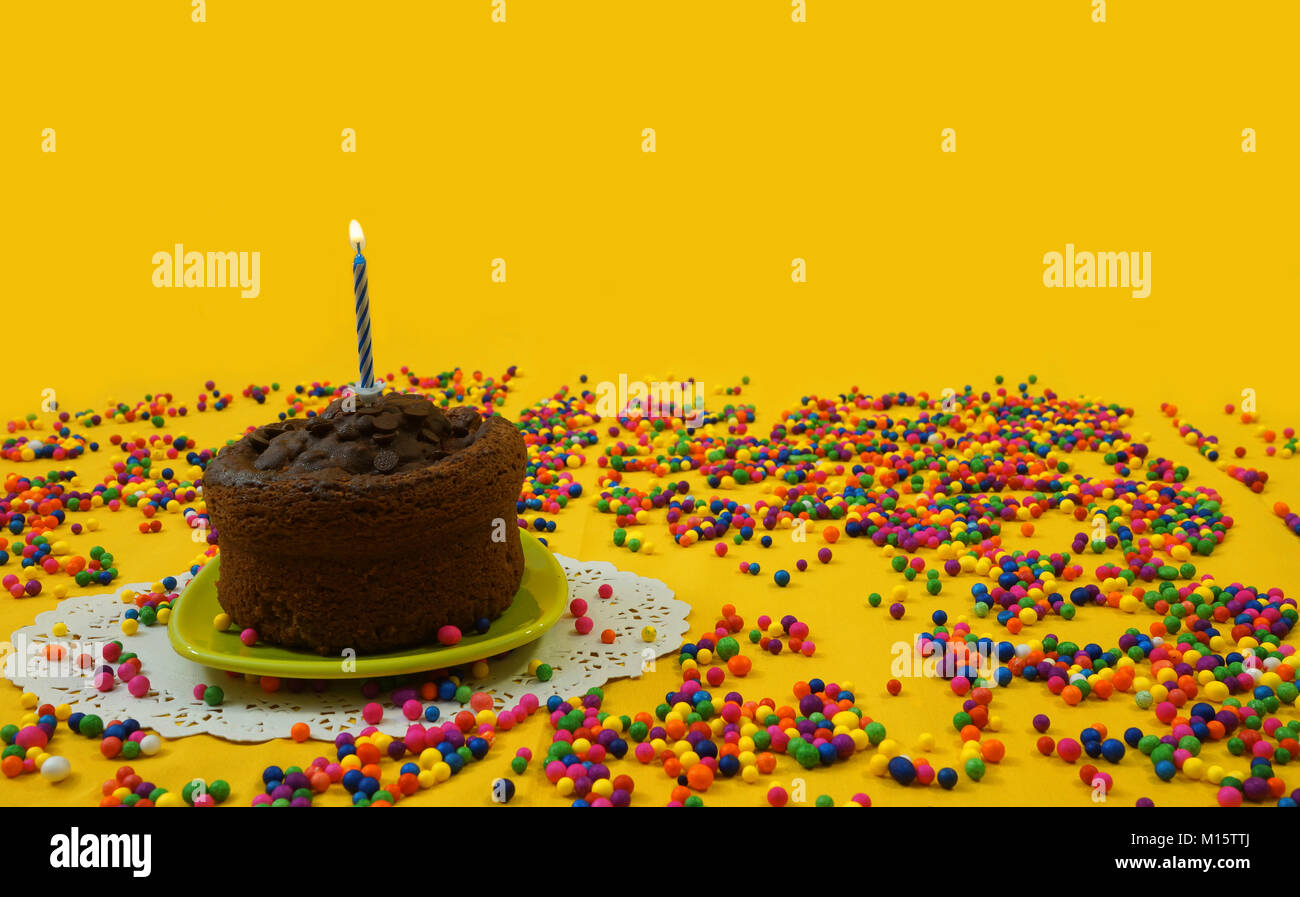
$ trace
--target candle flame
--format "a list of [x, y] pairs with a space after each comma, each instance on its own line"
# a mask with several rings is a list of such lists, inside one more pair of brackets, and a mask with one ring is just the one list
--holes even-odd
[[349, 223], [349, 238], [350, 244], [359, 254], [365, 247], [366, 243], [363, 231], [358, 221], [354, 219]]

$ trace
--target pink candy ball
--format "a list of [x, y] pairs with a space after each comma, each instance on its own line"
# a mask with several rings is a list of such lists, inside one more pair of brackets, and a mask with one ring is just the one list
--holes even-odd
[[1242, 793], [1235, 788], [1228, 786], [1222, 786], [1217, 793], [1217, 801], [1221, 807], [1240, 807], [1242, 802]]
[[365, 705], [362, 712], [363, 719], [368, 723], [375, 724], [381, 721], [383, 717], [383, 709], [381, 705], [375, 702], [370, 702]]
[[594, 622], [591, 617], [579, 616], [575, 621], [575, 630], [580, 634], [586, 635], [590, 633], [594, 626]]
[[462, 637], [462, 633], [460, 629], [453, 625], [445, 625], [438, 630], [438, 641], [445, 646], [451, 646], [459, 643]]
[[148, 678], [142, 675], [137, 675], [130, 679], [128, 683], [128, 689], [134, 697], [141, 698], [148, 694], [150, 687], [150, 682]]
[[403, 741], [411, 752], [416, 753], [423, 750], [427, 745], [426, 731], [421, 725], [412, 725], [407, 731], [403, 739]]
[[194, 687], [192, 694], [196, 700], [202, 700], [207, 687], [205, 684], [200, 683]]
[[1062, 738], [1057, 745], [1057, 752], [1061, 759], [1068, 763], [1073, 763], [1081, 757], [1082, 749], [1079, 743], [1073, 739], [1069, 738]]
[[587, 612], [588, 608], [588, 604], [584, 599], [576, 598], [569, 604], [569, 609], [572, 615], [579, 617], [584, 616]]
[[48, 742], [48, 736], [44, 730], [37, 726], [29, 726], [21, 729], [15, 737], [14, 743], [25, 749], [29, 749], [32, 747], [45, 747]]
[[244, 645], [250, 647], [256, 644], [258, 637], [256, 631], [251, 628], [246, 628], [240, 632], [239, 638]]
[[416, 720], [423, 714], [423, 707], [419, 701], [413, 699], [405, 702], [402, 707], [403, 715], [409, 720]]

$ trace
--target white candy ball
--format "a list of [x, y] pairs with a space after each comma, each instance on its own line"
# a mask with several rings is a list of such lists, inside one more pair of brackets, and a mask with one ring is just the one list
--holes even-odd
[[140, 739], [139, 745], [141, 753], [147, 756], [152, 756], [158, 753], [162, 746], [162, 740], [157, 734], [149, 734]]
[[71, 772], [71, 765], [67, 758], [51, 754], [42, 764], [40, 770], [41, 775], [52, 783], [57, 783], [67, 778]]

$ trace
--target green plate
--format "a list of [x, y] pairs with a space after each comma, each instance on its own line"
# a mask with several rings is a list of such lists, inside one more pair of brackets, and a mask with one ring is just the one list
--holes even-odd
[[174, 649], [185, 658], [216, 669], [286, 678], [337, 679], [389, 676], [457, 666], [493, 656], [539, 639], [560, 618], [568, 602], [568, 588], [564, 572], [549, 550], [534, 536], [520, 529], [525, 561], [524, 575], [513, 603], [492, 625], [486, 634], [467, 634], [457, 645], [448, 647], [438, 644], [379, 654], [357, 655], [353, 671], [343, 671], [340, 659], [261, 643], [249, 648], [241, 642], [236, 631], [217, 632], [212, 621], [221, 611], [216, 590], [220, 557], [213, 558], [186, 587], [170, 616], [167, 633]]

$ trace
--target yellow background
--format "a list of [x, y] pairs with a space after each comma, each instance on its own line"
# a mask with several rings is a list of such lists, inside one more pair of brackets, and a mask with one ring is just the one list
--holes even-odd
[[[1300, 503], [1300, 462], [1264, 459], [1253, 430], [1220, 412], [1250, 386], [1268, 426], [1300, 425], [1291, 312], [1300, 278], [1292, 243], [1300, 177], [1293, 46], [1300, 8], [1281, 1], [1222, 5], [1114, 0], [1098, 25], [1087, 2], [808, 2], [808, 23], [792, 24], [787, 0], [696, 3], [507, 0], [508, 22], [492, 24], [490, 2], [275, 4], [210, 0], [205, 23], [192, 23], [188, 1], [6, 9], [6, 111], [0, 127], [0, 163], [6, 173], [5, 419], [36, 410], [46, 387], [71, 411], [166, 390], [191, 403], [209, 376], [234, 393], [247, 384], [349, 378], [355, 373], [347, 219], [366, 226], [377, 368], [523, 370], [509, 412], [587, 373], [595, 380], [693, 374], [712, 387], [750, 375], [761, 429], [805, 392], [989, 387], [994, 373], [1134, 406], [1136, 433], [1222, 493], [1240, 526], [1205, 568], [1223, 579], [1300, 589], [1295, 540], [1267, 510], [1275, 499]], [[863, 608], [865, 595], [895, 582], [875, 549], [841, 542], [836, 560], [778, 593], [766, 573], [796, 556], [740, 553], [765, 564], [762, 578], [742, 578], [705, 548], [671, 550], [660, 520], [651, 528], [658, 552], [637, 557], [609, 545], [609, 521], [573, 507], [551, 541], [564, 554], [608, 560], [669, 582], [707, 624], [725, 600], [747, 617], [792, 612], [811, 621], [819, 657], [761, 659], [742, 692], [786, 698], [792, 681], [814, 675], [855, 682], [864, 707], [911, 750], [920, 731], [940, 737], [936, 763], [956, 760], [942, 683], [908, 683], [909, 701], [884, 695], [888, 644], [911, 635], [934, 607], [967, 608], [965, 586], [914, 603], [902, 625]], [[869, 792], [876, 803], [1088, 801], [1074, 770], [1032, 754], [1031, 713], [1051, 713], [1057, 738], [1102, 718], [1113, 728], [1152, 722], [1124, 700], [1072, 709], [1021, 682], [995, 700], [1010, 757], [952, 797], [874, 779], [861, 761], [810, 776], [809, 794]], [[228, 778], [245, 804], [262, 764], [310, 761], [320, 748], [279, 744], [240, 748], [198, 737], [136, 765], [169, 788], [194, 775]], [[1154, 289], [1145, 301], [1122, 290], [1045, 290], [1041, 256], [1070, 242], [1080, 249], [1151, 251]], [[180, 243], [195, 251], [260, 251], [262, 295], [242, 300], [235, 289], [154, 289], [152, 255]], [[188, 563], [193, 545], [174, 525], [160, 538], [135, 534], [136, 513], [107, 515], [99, 540], [118, 556], [124, 583], [164, 575]], [[1254, 496], [1181, 444], [1157, 407], [1166, 399], [1273, 475], [1265, 496]], [[113, 768], [89, 744], [60, 735], [75, 777], [54, 789], [35, 777], [0, 784], [0, 801], [90, 803]], [[506, 736], [488, 764], [416, 801], [482, 801], [516, 747], [546, 740], [537, 719]], [[1212, 801], [1207, 784], [1163, 785], [1133, 756], [1117, 770], [1112, 804]], [[191, 416], [184, 431], [210, 446], [273, 412], [245, 400], [226, 413]], [[1051, 629], [1108, 646], [1125, 626], [1150, 621], [1091, 611]], [[673, 683], [668, 662], [651, 681], [612, 686], [609, 710], [650, 709]], [[11, 631], [54, 602], [0, 600], [0, 630]], [[733, 783], [706, 794], [707, 802], [758, 803], [763, 790]], [[1030, 541], [1044, 551], [1065, 549], [1074, 527], [1061, 519]], [[637, 804], [666, 800], [668, 780], [641, 772]], [[533, 774], [522, 777], [519, 800], [553, 801]], [[103, 455], [77, 464], [86, 484], [102, 477]], [[0, 720], [17, 717], [17, 692], [0, 692]], [[956, 128], [958, 153], [939, 152], [941, 129]], [[790, 282], [794, 257], [808, 260], [808, 283]], [[641, 153], [642, 128], [657, 129], [657, 153]], [[41, 153], [41, 129], [56, 129], [57, 153]], [[1257, 130], [1259, 152], [1240, 152], [1245, 127]], [[508, 283], [490, 281], [495, 257], [507, 259]], [[341, 152], [343, 128], [357, 130], [357, 153]]]

